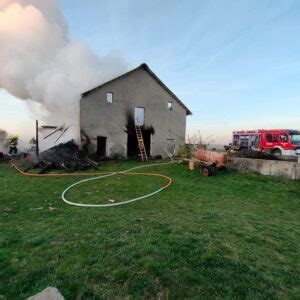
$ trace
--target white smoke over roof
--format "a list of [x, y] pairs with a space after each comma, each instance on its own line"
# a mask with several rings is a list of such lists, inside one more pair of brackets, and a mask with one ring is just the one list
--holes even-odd
[[[59, 8], [59, 0], [0, 0], [0, 88], [4, 89], [17, 98], [24, 100], [31, 100], [40, 104], [38, 112], [35, 105], [33, 111], [37, 119], [53, 125], [59, 125], [63, 124], [72, 125], [66, 136], [61, 141], [72, 138], [77, 138], [79, 131], [79, 101], [81, 93], [105, 81], [126, 71], [127, 67], [126, 61], [117, 50], [101, 58], [96, 55], [80, 40], [73, 40], [69, 38], [67, 24]], [[28, 101], [29, 106], [32, 101]]]

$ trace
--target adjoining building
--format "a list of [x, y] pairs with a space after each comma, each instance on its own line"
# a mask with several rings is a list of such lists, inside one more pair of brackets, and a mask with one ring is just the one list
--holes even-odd
[[82, 94], [80, 105], [80, 125], [82, 136], [82, 144], [91, 155], [95, 153], [100, 157], [122, 156], [133, 157], [138, 155], [138, 147], [135, 129], [135, 124], [141, 125], [145, 145], [148, 155], [155, 156], [166, 154], [165, 149], [177, 151], [179, 147], [185, 143], [186, 123], [186, 117], [192, 113], [183, 103], [153, 72], [146, 64], [141, 64], [140, 66], [126, 73]]

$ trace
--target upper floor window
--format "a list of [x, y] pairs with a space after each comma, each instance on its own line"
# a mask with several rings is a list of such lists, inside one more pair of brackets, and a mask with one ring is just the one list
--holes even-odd
[[173, 102], [172, 101], [168, 101], [168, 110], [171, 111], [173, 110]]
[[113, 93], [109, 92], [107, 92], [106, 95], [106, 103], [112, 103], [113, 101]]

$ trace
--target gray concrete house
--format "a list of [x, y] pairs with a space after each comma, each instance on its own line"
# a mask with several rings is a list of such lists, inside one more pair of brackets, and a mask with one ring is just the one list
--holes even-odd
[[138, 67], [118, 77], [82, 94], [80, 105], [80, 124], [82, 135], [82, 144], [90, 154], [96, 153], [100, 157], [125, 156], [130, 157], [136, 157], [138, 154], [137, 140], [135, 130], [135, 124], [139, 124], [142, 128], [145, 146], [148, 154], [152, 156], [165, 155], [165, 148], [173, 148], [178, 150], [179, 146], [184, 144], [185, 140], [186, 124], [186, 117], [192, 113], [183, 103], [153, 72], [145, 63]]

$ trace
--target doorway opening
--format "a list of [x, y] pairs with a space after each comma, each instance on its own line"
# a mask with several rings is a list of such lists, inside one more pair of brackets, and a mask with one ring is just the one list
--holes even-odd
[[101, 136], [97, 136], [97, 150], [96, 152], [99, 158], [105, 158], [107, 155], [106, 151], [107, 137]]
[[145, 119], [145, 108], [141, 107], [135, 107], [135, 125], [142, 126], [144, 125]]
[[[130, 158], [138, 159], [136, 158], [138, 158], [140, 154], [140, 150], [139, 150], [137, 138], [136, 133], [134, 128], [134, 131], [128, 131], [127, 138], [127, 156]], [[152, 132], [150, 130], [146, 130], [141, 127], [145, 147], [146, 151], [148, 157], [150, 157], [151, 137]]]
[[151, 149], [151, 135], [154, 134], [154, 128], [151, 126], [145, 126], [145, 108], [141, 107], [135, 107], [133, 115], [130, 111], [127, 114], [127, 123], [126, 127], [127, 139], [127, 157], [133, 159], [138, 159], [140, 154], [140, 150], [139, 150], [135, 127], [135, 125], [140, 125], [142, 133], [147, 156], [150, 157]]

